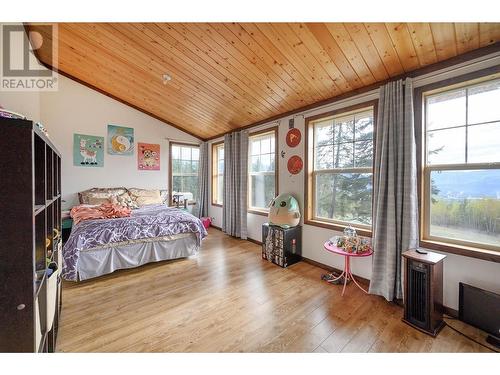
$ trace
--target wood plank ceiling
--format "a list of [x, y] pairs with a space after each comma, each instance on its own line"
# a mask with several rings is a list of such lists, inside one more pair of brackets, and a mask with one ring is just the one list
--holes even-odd
[[[105, 93], [203, 139], [207, 139], [244, 126], [361, 88], [411, 71], [500, 41], [500, 23], [247, 23], [177, 23], [171, 24], [139, 23], [60, 23], [58, 28], [59, 70]], [[36, 54], [46, 64], [48, 52], [42, 47]], [[162, 77], [166, 73], [173, 77], [169, 83], [163, 85]], [[36, 25], [26, 25], [29, 31], [37, 31]]]

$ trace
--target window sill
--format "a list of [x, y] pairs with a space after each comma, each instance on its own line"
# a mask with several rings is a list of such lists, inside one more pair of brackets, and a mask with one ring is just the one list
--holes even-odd
[[[333, 223], [314, 219], [307, 219], [309, 220], [304, 220], [304, 224], [323, 228], [337, 231], [341, 232], [345, 231], [343, 230], [349, 226], [347, 226]], [[358, 235], [366, 237], [372, 237], [372, 233], [371, 231], [364, 228], [359, 228], [353, 225], [352, 226]]]
[[436, 241], [424, 240], [420, 240], [419, 245], [421, 247], [453, 254], [484, 260], [493, 262], [500, 263], [500, 252], [493, 250], [488, 250], [446, 243]]
[[249, 213], [263, 216], [267, 216], [269, 215], [269, 211], [254, 209], [256, 208], [249, 209], [251, 208], [247, 209], [247, 213]]
[[223, 204], [216, 203], [212, 202], [211, 204], [212, 206], [221, 207], [222, 209], [223, 205]]

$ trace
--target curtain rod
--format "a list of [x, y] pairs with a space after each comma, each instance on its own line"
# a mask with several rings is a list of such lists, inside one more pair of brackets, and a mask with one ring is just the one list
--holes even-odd
[[[437, 77], [473, 67], [477, 65], [486, 64], [491, 61], [495, 63], [500, 63], [500, 52], [495, 52], [492, 54], [459, 64], [454, 65], [447, 69], [445, 68], [441, 70], [418, 76], [412, 77], [411, 72], [406, 77], [400, 78], [404, 81], [407, 77], [413, 80], [414, 87], [418, 87], [427, 80], [433, 79]], [[295, 115], [292, 117], [304, 117], [308, 114], [333, 105], [341, 105], [346, 102], [357, 100], [363, 100], [367, 97], [377, 93], [380, 87], [354, 97], [344, 99], [308, 110]], [[483, 67], [479, 67], [478, 69], [485, 68]]]
[[[451, 67], [418, 76], [412, 77], [408, 76], [413, 79], [414, 85], [416, 88], [420, 82], [438, 77], [444, 75], [463, 70], [469, 69], [477, 65], [486, 65], [476, 68], [481, 69], [493, 66], [500, 63], [500, 52], [494, 52], [494, 53], [472, 60], [451, 66]], [[489, 65], [488, 62], [493, 62], [493, 64]]]
[[165, 137], [164, 140], [166, 140], [170, 142], [175, 142], [189, 144], [195, 145], [199, 145], [203, 142], [199, 141], [198, 142], [194, 141], [184, 140], [171, 138]]
[[357, 96], [344, 99], [316, 107], [306, 111], [293, 115], [293, 118], [300, 117], [305, 117], [305, 115], [324, 109], [324, 108], [339, 105], [341, 105], [346, 102], [362, 100], [360, 101], [367, 101], [366, 97], [368, 97], [378, 93], [379, 88], [377, 88], [364, 93], [360, 94]]

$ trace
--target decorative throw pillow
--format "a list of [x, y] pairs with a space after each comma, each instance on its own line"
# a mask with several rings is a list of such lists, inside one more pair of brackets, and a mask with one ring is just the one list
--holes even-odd
[[147, 205], [162, 204], [163, 202], [160, 194], [160, 190], [156, 189], [152, 190], [132, 188], [128, 190], [133, 201], [140, 207]]
[[92, 194], [88, 196], [87, 195], [85, 204], [92, 205], [99, 205], [105, 203], [110, 203], [110, 196], [104, 196], [94, 195]]
[[[111, 197], [121, 195], [127, 192], [126, 188], [120, 187], [116, 188], [94, 188], [83, 191], [78, 193], [80, 204], [99, 204], [109, 202]], [[93, 202], [98, 202], [96, 203], [90, 203]]]
[[162, 204], [168, 204], [168, 190], [164, 189], [161, 189], [160, 192], [160, 196], [162, 200]]
[[[116, 204], [121, 205], [119, 206], [127, 207], [131, 209], [136, 209], [140, 207], [138, 205], [127, 192], [124, 193], [116, 197], [113, 197], [114, 200], [116, 200]], [[113, 200], [112, 203], [114, 203]]]

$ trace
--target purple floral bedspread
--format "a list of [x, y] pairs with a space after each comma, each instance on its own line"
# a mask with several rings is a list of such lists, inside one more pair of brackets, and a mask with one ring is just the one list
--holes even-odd
[[87, 250], [114, 243], [134, 240], [149, 239], [185, 233], [195, 233], [197, 237], [199, 246], [207, 233], [201, 221], [190, 213], [174, 208], [170, 208], [164, 205], [152, 205], [133, 210], [130, 217], [113, 219], [85, 220], [73, 226], [71, 234], [63, 249], [63, 266], [62, 275], [64, 279], [77, 282], [77, 265], [80, 251]]

